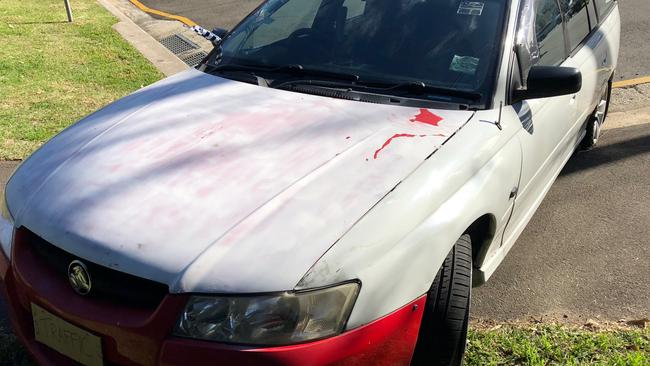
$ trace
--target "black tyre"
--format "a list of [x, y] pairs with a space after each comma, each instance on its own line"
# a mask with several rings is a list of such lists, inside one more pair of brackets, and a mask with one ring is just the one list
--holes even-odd
[[436, 276], [428, 294], [417, 343], [412, 362], [413, 366], [428, 365], [460, 365], [464, 354], [468, 327], [472, 278], [472, 261], [471, 238], [465, 233], [456, 243], [444, 262]]
[[587, 120], [586, 134], [581, 144], [581, 150], [591, 150], [597, 143], [601, 134], [602, 128], [605, 122], [608, 112], [611, 98], [612, 80], [610, 80], [605, 91], [601, 94], [601, 99], [596, 109], [588, 121]]

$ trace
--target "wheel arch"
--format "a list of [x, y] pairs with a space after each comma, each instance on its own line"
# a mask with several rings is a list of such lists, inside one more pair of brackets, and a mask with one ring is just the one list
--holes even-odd
[[492, 214], [487, 213], [477, 218], [465, 231], [465, 233], [469, 234], [472, 240], [472, 258], [476, 268], [476, 263], [480, 262], [487, 249], [491, 244], [495, 236], [497, 224], [496, 217]]

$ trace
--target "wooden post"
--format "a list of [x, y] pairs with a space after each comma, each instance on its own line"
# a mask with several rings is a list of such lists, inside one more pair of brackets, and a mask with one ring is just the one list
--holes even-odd
[[70, 5], [69, 0], [64, 0], [66, 10], [68, 21], [69, 22], [73, 22], [73, 18], [71, 9]]

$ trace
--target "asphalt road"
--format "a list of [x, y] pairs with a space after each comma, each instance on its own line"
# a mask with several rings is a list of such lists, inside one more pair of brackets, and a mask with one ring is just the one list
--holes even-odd
[[633, 79], [641, 77], [650, 76], [650, 1], [646, 0], [619, 0], [622, 22], [621, 50], [616, 78], [618, 80], [624, 80]]
[[[624, 80], [638, 78], [644, 76], [650, 76], [650, 63], [647, 58], [650, 53], [650, 0], [619, 0], [622, 23], [621, 53], [619, 59], [620, 64], [617, 71], [616, 80]], [[218, 0], [214, 1], [194, 0], [177, 1], [173, 0], [140, 0], [146, 5], [152, 8], [175, 14], [186, 16], [206, 28], [211, 29], [215, 27], [230, 29], [260, 4], [261, 0]]]
[[203, 27], [208, 29], [212, 29], [216, 27], [227, 29], [232, 29], [241, 20], [263, 2], [260, 0], [215, 0], [211, 1], [201, 0], [187, 0], [183, 1], [171, 0], [140, 0], [140, 2], [151, 8], [178, 15], [182, 15], [191, 19]]
[[580, 322], [589, 318], [616, 321], [620, 319], [642, 319], [650, 316], [650, 184], [650, 117], [647, 124], [605, 131], [605, 135], [594, 150], [578, 153], [572, 157], [523, 233], [500, 267], [486, 284], [474, 290], [472, 312], [474, 317], [496, 320], [526, 320], [543, 317], [562, 320], [566, 314], [568, 322]]

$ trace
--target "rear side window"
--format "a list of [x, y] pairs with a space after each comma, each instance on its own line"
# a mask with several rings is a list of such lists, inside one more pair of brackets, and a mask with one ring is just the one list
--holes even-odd
[[591, 28], [592, 30], [598, 26], [598, 18], [596, 15], [595, 4], [594, 6], [593, 0], [590, 0], [588, 5], [588, 9], [589, 17]]
[[600, 20], [604, 19], [615, 4], [615, 0], [595, 0], [595, 4], [598, 12], [599, 18]]
[[591, 31], [590, 26], [587, 6], [590, 0], [560, 0], [561, 7], [565, 17], [567, 25], [567, 31], [569, 39], [570, 49], [575, 50]]
[[565, 42], [562, 19], [562, 16], [556, 0], [537, 0], [536, 7], [537, 11], [536, 15], [535, 24], [536, 35], [540, 53], [540, 59], [538, 64], [544, 66], [556, 66], [561, 64], [565, 58]]

